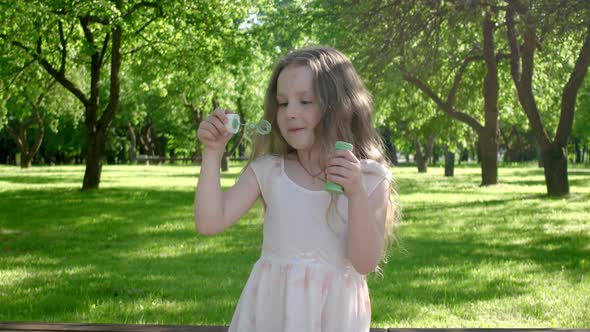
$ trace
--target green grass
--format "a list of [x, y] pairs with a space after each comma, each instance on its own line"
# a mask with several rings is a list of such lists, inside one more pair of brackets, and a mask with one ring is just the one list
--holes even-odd
[[[195, 233], [193, 223], [193, 198], [199, 167], [179, 166], [104, 166], [100, 191], [87, 193], [79, 191], [84, 170], [83, 166], [37, 167], [27, 170], [0, 165], [0, 321], [19, 321], [228, 325], [242, 288], [260, 252], [261, 240], [261, 207], [258, 203], [237, 225], [216, 237], [204, 237]], [[455, 178], [444, 178], [442, 168], [430, 168], [428, 174], [418, 174], [413, 166], [395, 168], [394, 173], [399, 185], [404, 213], [400, 244], [392, 250], [382, 276], [374, 274], [369, 277], [373, 309], [372, 327], [590, 327], [590, 168], [570, 167], [571, 196], [557, 199], [546, 197], [542, 170], [532, 165], [511, 166], [499, 169], [500, 185], [479, 188], [480, 169], [473, 166], [457, 168]], [[231, 171], [223, 176], [223, 187], [231, 185], [243, 164], [232, 164]]]

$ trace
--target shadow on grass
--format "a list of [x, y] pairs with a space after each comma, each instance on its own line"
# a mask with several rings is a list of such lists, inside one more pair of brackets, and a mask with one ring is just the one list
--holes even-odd
[[[190, 192], [136, 188], [102, 189], [98, 192], [82, 192], [76, 189], [58, 190], [13, 190], [10, 196], [0, 201], [0, 210], [4, 212], [0, 221], [0, 263], [14, 271], [22, 271], [22, 276], [0, 283], [0, 320], [57, 320], [67, 312], [108, 311], [107, 316], [123, 323], [130, 318], [144, 317], [147, 321], [156, 321], [162, 318], [162, 307], [145, 305], [151, 303], [181, 303], [167, 314], [168, 319], [179, 323], [212, 322], [231, 318], [237, 300], [251, 268], [259, 254], [261, 243], [261, 224], [240, 223], [217, 237], [204, 237], [195, 233], [192, 208], [194, 193]], [[254, 219], [261, 213], [255, 210], [250, 212], [248, 217]]]
[[459, 239], [440, 239], [406, 238], [403, 243], [404, 251], [395, 253], [389, 264], [385, 265], [384, 278], [374, 276], [370, 278], [372, 302], [375, 309], [373, 317], [375, 321], [384, 321], [394, 316], [396, 321], [411, 321], [420, 315], [419, 308], [438, 306], [451, 307], [459, 307], [466, 304], [484, 301], [505, 300], [509, 302], [514, 298], [529, 294], [534, 294], [534, 286], [518, 271], [511, 275], [511, 269], [521, 269], [525, 271], [524, 275], [542, 273], [565, 273], [572, 284], [580, 283], [590, 274], [590, 270], [586, 261], [590, 254], [590, 250], [583, 248], [590, 240], [590, 236], [584, 234], [576, 237], [547, 235], [532, 240], [524, 246], [512, 244], [501, 245], [491, 244], [485, 240], [479, 240], [477, 235], [470, 234]]

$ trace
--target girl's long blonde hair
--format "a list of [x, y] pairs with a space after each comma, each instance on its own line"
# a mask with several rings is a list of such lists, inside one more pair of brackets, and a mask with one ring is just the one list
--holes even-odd
[[[372, 124], [372, 98], [350, 60], [336, 49], [320, 46], [299, 49], [291, 52], [278, 61], [274, 69], [267, 88], [264, 103], [264, 119], [272, 124], [273, 129], [269, 135], [255, 137], [250, 162], [264, 155], [278, 155], [283, 156], [295, 151], [285, 140], [278, 129], [277, 116], [278, 106], [277, 97], [277, 79], [284, 68], [290, 65], [306, 66], [311, 69], [314, 75], [314, 93], [318, 101], [321, 114], [321, 120], [316, 128], [315, 137], [319, 138], [322, 151], [331, 151], [337, 140], [353, 143], [354, 148], [353, 152], [358, 159], [371, 159], [381, 164], [389, 170], [390, 164], [386, 156], [383, 141]], [[401, 219], [401, 211], [397, 198], [395, 184], [392, 179], [389, 183], [389, 192], [388, 209], [384, 238], [386, 250], [395, 238], [395, 230]], [[386, 260], [387, 254], [382, 259]]]

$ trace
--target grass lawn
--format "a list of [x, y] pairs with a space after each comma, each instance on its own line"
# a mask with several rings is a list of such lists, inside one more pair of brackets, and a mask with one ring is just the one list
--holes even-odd
[[[104, 166], [100, 191], [87, 193], [80, 191], [84, 166], [35, 167], [29, 170], [1, 165], [0, 170], [0, 321], [17, 321], [228, 325], [242, 288], [260, 252], [262, 211], [259, 203], [235, 226], [215, 237], [204, 237], [195, 233], [193, 223], [193, 196], [199, 170], [196, 166]], [[564, 198], [547, 198], [542, 170], [531, 164], [499, 168], [500, 185], [479, 188], [480, 171], [477, 166], [458, 167], [455, 178], [444, 178], [442, 168], [430, 168], [428, 174], [418, 174], [413, 166], [393, 169], [400, 188], [404, 216], [399, 245], [392, 249], [382, 276], [370, 274], [369, 281], [373, 306], [372, 327], [590, 327], [590, 168], [570, 167], [571, 196]], [[236, 164], [223, 176], [222, 185], [226, 187], [232, 184], [243, 164]]]

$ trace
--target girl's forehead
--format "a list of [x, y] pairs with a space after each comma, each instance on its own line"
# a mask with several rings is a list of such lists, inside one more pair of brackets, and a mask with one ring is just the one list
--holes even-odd
[[300, 95], [313, 94], [314, 90], [314, 77], [313, 73], [309, 67], [298, 65], [300, 66], [289, 65], [282, 70], [277, 79], [277, 96], [287, 95]]
[[302, 65], [293, 65], [293, 64], [285, 67], [281, 70], [277, 78], [279, 82], [282, 80], [288, 79], [290, 80], [295, 78], [305, 80], [312, 81], [314, 76], [313, 71], [308, 66]]

